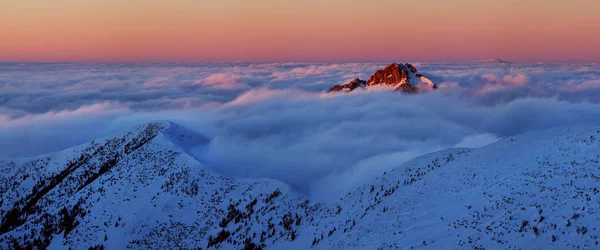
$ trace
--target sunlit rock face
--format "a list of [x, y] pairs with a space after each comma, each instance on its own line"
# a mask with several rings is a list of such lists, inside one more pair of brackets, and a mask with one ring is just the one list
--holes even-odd
[[394, 91], [401, 91], [409, 93], [413, 93], [425, 90], [432, 90], [438, 87], [429, 79], [423, 76], [423, 74], [419, 73], [415, 67], [409, 63], [403, 64], [393, 63], [382, 69], [378, 70], [373, 74], [369, 78], [367, 81], [357, 78], [346, 84], [342, 85], [336, 85], [330, 88], [329, 92], [345, 91], [348, 92], [358, 88], [366, 88], [378, 86], [389, 87], [393, 88]]
[[329, 91], [330, 92], [343, 91], [351, 91], [357, 88], [364, 88], [367, 84], [367, 82], [366, 81], [359, 78], [356, 78], [348, 83], [341, 85], [336, 85], [330, 88]]

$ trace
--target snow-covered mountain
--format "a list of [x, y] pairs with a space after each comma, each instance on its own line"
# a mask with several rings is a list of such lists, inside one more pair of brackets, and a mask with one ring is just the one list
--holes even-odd
[[482, 249], [590, 249], [599, 247], [600, 203], [600, 126], [590, 125], [558, 128], [515, 136], [478, 149], [450, 149], [418, 157], [395, 168], [335, 201], [316, 203], [296, 192], [283, 182], [267, 179], [233, 178], [216, 173], [189, 153], [191, 149], [200, 150], [210, 143], [210, 139], [174, 123], [165, 121], [146, 123], [121, 133], [58, 152], [31, 158], [0, 160], [0, 216], [0, 248], [99, 249], [263, 249]]
[[412, 93], [424, 90], [432, 90], [437, 88], [435, 83], [418, 72], [416, 68], [411, 63], [401, 64], [393, 63], [382, 69], [378, 70], [370, 76], [367, 81], [357, 78], [346, 84], [340, 85], [336, 85], [330, 88], [329, 92], [345, 91], [348, 92], [358, 88], [384, 87], [393, 88], [394, 91], [400, 91]]
[[[292, 229], [279, 224], [286, 212], [293, 212], [290, 219], [297, 220], [297, 214], [301, 212], [303, 217], [308, 213], [307, 204], [284, 184], [276, 181], [251, 179], [234, 179], [211, 172], [200, 162], [185, 153], [186, 149], [200, 147], [210, 141], [206, 138], [171, 122], [157, 122], [143, 125], [117, 135], [101, 139], [53, 154], [27, 159], [0, 162], [2, 199], [0, 206], [2, 225], [0, 229], [0, 248], [34, 247], [55, 249], [72, 248], [77, 249], [93, 247], [149, 249], [204, 248], [221, 245], [221, 241], [227, 239], [235, 246], [245, 245], [247, 238], [258, 243], [290, 238]], [[221, 227], [230, 228], [231, 235], [224, 236]]]

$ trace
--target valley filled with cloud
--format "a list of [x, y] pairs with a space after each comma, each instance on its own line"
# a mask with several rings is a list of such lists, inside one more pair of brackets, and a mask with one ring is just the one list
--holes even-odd
[[108, 135], [147, 121], [168, 120], [194, 130], [210, 139], [209, 145], [192, 150], [192, 155], [218, 172], [232, 176], [273, 178], [289, 184], [298, 191], [320, 200], [338, 196], [416, 156], [452, 147], [478, 147], [521, 133], [572, 124], [592, 123], [600, 121], [600, 67], [596, 64], [417, 63], [413, 65], [440, 87], [434, 92], [408, 94], [377, 89], [359, 90], [348, 93], [326, 93], [332, 85], [346, 83], [355, 78], [368, 78], [375, 70], [385, 67], [386, 63], [149, 63], [125, 64], [77, 63], [24, 64], [4, 63], [0, 65], [0, 157], [27, 157], [58, 151]]

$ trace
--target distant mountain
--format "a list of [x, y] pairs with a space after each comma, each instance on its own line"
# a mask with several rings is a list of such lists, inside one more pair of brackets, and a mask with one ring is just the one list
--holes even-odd
[[595, 125], [565, 127], [514, 136], [478, 149], [450, 149], [414, 158], [338, 199], [316, 204], [277, 180], [228, 177], [216, 173], [187, 152], [192, 149], [199, 150], [211, 143], [210, 139], [174, 123], [163, 121], [144, 124], [117, 134], [61, 151], [36, 157], [0, 160], [0, 249], [68, 249], [387, 249], [597, 249], [600, 233], [600, 189], [599, 185], [600, 127]]
[[499, 59], [493, 58], [489, 58], [491, 59], [477, 60], [472, 61], [470, 62], [477, 63], [497, 63], [506, 64], [510, 64], [513, 62], [506, 61]]
[[402, 64], [393, 63], [382, 69], [378, 70], [369, 77], [368, 81], [357, 78], [346, 84], [340, 85], [336, 85], [330, 88], [328, 92], [347, 91], [351, 91], [357, 88], [382, 87], [391, 87], [395, 91], [400, 91], [413, 93], [425, 88], [432, 90], [438, 88], [432, 81], [420, 74], [414, 66], [408, 63]]

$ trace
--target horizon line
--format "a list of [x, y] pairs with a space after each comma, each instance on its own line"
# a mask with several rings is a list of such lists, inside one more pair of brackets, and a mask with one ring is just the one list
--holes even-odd
[[107, 64], [130, 63], [216, 63], [214, 64], [223, 63], [312, 63], [316, 64], [323, 63], [391, 63], [414, 63], [463, 63], [486, 64], [566, 64], [571, 63], [576, 64], [589, 63], [593, 64], [600, 63], [600, 60], [596, 61], [523, 61], [516, 61], [494, 58], [488, 58], [493, 59], [501, 60], [504, 62], [481, 62], [482, 59], [460, 60], [367, 60], [361, 61], [363, 60], [274, 60], [270, 61], [264, 60], [258, 60], [254, 61], [246, 60], [225, 60], [221, 61], [213, 60], [77, 60], [67, 61], [35, 60], [24, 60], [20, 61], [8, 60], [0, 60], [0, 64], [21, 64], [26, 63], [41, 64], [45, 63], [49, 64], [72, 63], [100, 63]]

